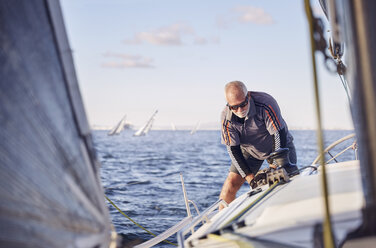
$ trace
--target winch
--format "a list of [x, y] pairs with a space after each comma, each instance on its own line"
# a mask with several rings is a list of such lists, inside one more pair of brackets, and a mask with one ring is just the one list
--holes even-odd
[[269, 164], [269, 168], [261, 170], [257, 173], [251, 183], [251, 186], [253, 189], [266, 184], [272, 185], [276, 182], [280, 182], [284, 183], [289, 181], [289, 177], [299, 174], [299, 171], [296, 165], [291, 163], [289, 159], [289, 148], [281, 148], [276, 151], [272, 153], [268, 156], [267, 161]]

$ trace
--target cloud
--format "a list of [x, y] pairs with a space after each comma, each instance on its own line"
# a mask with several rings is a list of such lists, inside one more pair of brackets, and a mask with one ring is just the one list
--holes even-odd
[[214, 36], [207, 38], [200, 37], [196, 36], [194, 40], [194, 44], [201, 45], [205, 45], [210, 43], [213, 44], [219, 44], [220, 42], [220, 37], [218, 36]]
[[108, 52], [103, 55], [103, 56], [108, 58], [112, 58], [112, 61], [106, 62], [102, 64], [102, 67], [111, 68], [154, 68], [153, 64], [152, 66], [153, 59], [145, 57], [143, 57], [139, 55], [135, 55], [116, 53]]
[[176, 23], [169, 26], [156, 29], [151, 31], [145, 32], [139, 32], [135, 34], [133, 38], [123, 41], [127, 44], [145, 44], [145, 43], [149, 44], [165, 46], [180, 46], [186, 43], [192, 43], [198, 45], [203, 45], [208, 44], [210, 40], [207, 38], [196, 35], [194, 29], [188, 25], [180, 23]]
[[140, 32], [135, 34], [134, 38], [130, 40], [126, 40], [125, 43], [130, 44], [137, 44], [148, 43], [156, 45], [182, 45], [182, 35], [193, 35], [194, 33], [193, 29], [190, 26], [178, 23], [165, 27], [161, 28], [148, 32]]
[[231, 12], [217, 17], [216, 24], [217, 27], [223, 29], [229, 29], [235, 25], [233, 24], [240, 23], [252, 23], [260, 25], [269, 25], [275, 23], [271, 15], [265, 12], [265, 10], [261, 8], [252, 6], [240, 6], [232, 9]]
[[275, 23], [274, 22], [272, 17], [270, 14], [266, 13], [264, 9], [256, 7], [250, 6], [240, 6], [242, 7], [237, 7], [233, 10], [236, 10], [234, 11], [240, 13], [240, 16], [238, 16], [238, 20], [243, 23], [247, 23], [250, 22], [252, 23], [266, 25]]

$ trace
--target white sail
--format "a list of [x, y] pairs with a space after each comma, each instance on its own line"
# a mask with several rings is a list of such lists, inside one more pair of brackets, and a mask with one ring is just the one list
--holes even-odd
[[59, 1], [0, 1], [1, 31], [0, 40], [0, 93], [1, 138], [0, 147], [0, 247], [20, 247], [24, 248], [39, 247], [111, 247], [111, 226], [108, 208], [104, 200], [104, 193], [100, 179], [100, 163], [95, 153], [94, 144], [81, 96]]
[[146, 130], [146, 125], [148, 124], [146, 124], [142, 126], [138, 131], [133, 134], [133, 136], [142, 136], [144, 133], [145, 128]]
[[148, 122], [144, 132], [144, 134], [147, 134], [151, 128], [153, 124], [154, 120], [154, 118], [152, 118], [150, 122]]
[[114, 126], [108, 134], [108, 135], [112, 136], [110, 135], [116, 135], [120, 134], [123, 129], [124, 131], [125, 122], [126, 118], [126, 114], [117, 124], [117, 125]]
[[176, 131], [176, 127], [174, 123], [171, 123], [171, 127], [173, 131]]
[[195, 127], [191, 130], [190, 134], [192, 135], [196, 133], [199, 127], [200, 123], [200, 121], [198, 121]]
[[149, 130], [151, 129], [155, 116], [158, 112], [158, 111], [157, 109], [149, 119], [146, 124], [141, 127], [137, 132], [135, 132], [133, 136], [142, 136], [148, 133]]

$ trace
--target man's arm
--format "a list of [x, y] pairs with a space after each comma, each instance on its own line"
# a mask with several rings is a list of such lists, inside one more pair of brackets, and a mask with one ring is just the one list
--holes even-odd
[[243, 155], [241, 150], [240, 145], [236, 145], [238, 146], [226, 146], [231, 159], [233, 164], [234, 164], [240, 175], [248, 181], [246, 182], [250, 182], [253, 177], [253, 175], [249, 168], [248, 169], [247, 163]]
[[226, 147], [232, 162], [238, 171], [242, 178], [245, 178], [248, 183], [252, 180], [253, 176], [252, 172], [250, 170], [247, 165], [246, 161], [242, 153], [240, 146], [240, 140], [239, 133], [225, 117], [227, 108], [222, 114], [222, 132], [221, 143], [226, 145]]
[[273, 138], [273, 142], [274, 140], [273, 149], [272, 153], [280, 148], [285, 148], [287, 144], [287, 133], [285, 128], [283, 128], [277, 132], [273, 135], [274, 139]]
[[[272, 152], [273, 152], [281, 148], [285, 148], [287, 143], [287, 133], [285, 129], [286, 128], [283, 128], [281, 129], [273, 135], [273, 148]], [[278, 166], [275, 160], [273, 160], [273, 164], [274, 166], [271, 167], [273, 167], [275, 166], [275, 168]]]

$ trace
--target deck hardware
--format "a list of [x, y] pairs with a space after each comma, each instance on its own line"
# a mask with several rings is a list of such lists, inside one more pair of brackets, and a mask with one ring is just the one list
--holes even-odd
[[285, 169], [283, 168], [278, 168], [278, 169], [271, 171], [267, 173], [267, 181], [269, 185], [270, 186], [274, 184], [276, 182], [285, 183], [289, 182], [289, 177]]

